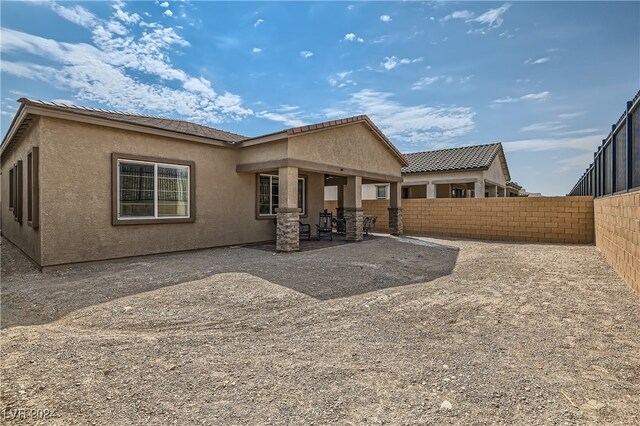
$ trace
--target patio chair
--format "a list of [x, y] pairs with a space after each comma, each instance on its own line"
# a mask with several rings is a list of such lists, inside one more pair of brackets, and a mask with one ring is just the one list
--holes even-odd
[[377, 216], [365, 216], [363, 220], [363, 231], [365, 235], [369, 235], [369, 234], [375, 226], [376, 220], [377, 220]]
[[309, 224], [303, 224], [303, 223], [299, 221], [299, 238], [302, 239], [304, 238], [302, 237], [306, 237], [307, 240], [310, 240], [311, 236], [311, 229]]
[[332, 242], [332, 223], [333, 215], [325, 209], [319, 213], [319, 222], [316, 226], [317, 228], [317, 232], [316, 236], [317, 240], [320, 240], [322, 236], [328, 235], [329, 238]]
[[344, 219], [338, 218], [332, 218], [332, 224], [335, 228], [337, 234], [346, 234], [346, 222]]

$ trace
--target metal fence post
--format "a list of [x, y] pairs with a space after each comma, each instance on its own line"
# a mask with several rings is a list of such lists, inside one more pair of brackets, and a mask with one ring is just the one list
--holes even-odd
[[628, 101], [626, 105], [626, 190], [629, 191], [632, 186], [632, 181], [633, 173], [632, 166], [634, 158], [632, 158], [632, 148], [633, 144], [632, 137], [633, 139], [632, 126], [632, 120], [633, 116], [630, 110], [632, 105], [632, 101]]

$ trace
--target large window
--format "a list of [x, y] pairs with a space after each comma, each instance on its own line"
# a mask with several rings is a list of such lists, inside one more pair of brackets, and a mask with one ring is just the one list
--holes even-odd
[[[279, 205], [279, 177], [276, 175], [264, 174], [260, 174], [258, 185], [259, 189], [258, 198], [258, 215], [266, 217], [276, 215], [276, 210]], [[298, 207], [301, 211], [301, 215], [306, 215], [306, 179], [303, 177], [298, 177]]]
[[9, 205], [13, 212], [14, 220], [22, 224], [22, 207], [23, 201], [22, 197], [23, 185], [22, 181], [23, 179], [23, 167], [22, 160], [18, 160], [16, 164], [9, 170], [10, 192], [10, 203]]
[[121, 224], [131, 222], [149, 222], [192, 221], [194, 217], [193, 210], [193, 163], [175, 162], [160, 160], [133, 158], [121, 158], [115, 157], [115, 217], [113, 221]]

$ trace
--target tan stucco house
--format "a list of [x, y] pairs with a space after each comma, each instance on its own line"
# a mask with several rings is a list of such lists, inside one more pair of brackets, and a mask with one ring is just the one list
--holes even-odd
[[455, 148], [404, 154], [410, 165], [402, 169], [402, 174], [404, 179], [402, 191], [403, 198], [466, 198], [503, 197], [507, 196], [507, 183], [511, 178], [502, 144], [501, 143], [478, 145]]
[[[409, 164], [402, 169], [402, 198], [472, 198], [518, 196], [521, 189], [517, 184], [509, 182], [511, 178], [502, 143], [479, 145], [404, 154]], [[362, 196], [363, 200], [387, 199], [390, 192], [389, 184], [378, 183], [363, 185]], [[337, 201], [339, 188], [327, 186], [325, 190], [325, 199]]]
[[278, 251], [296, 251], [299, 246], [299, 221], [314, 226], [324, 205], [324, 186], [340, 184], [344, 191], [341, 205], [347, 225], [347, 239], [362, 240], [362, 183], [390, 183], [390, 229], [395, 233], [402, 233], [401, 194], [401, 168], [408, 165], [404, 157], [366, 115], [289, 129], [258, 137], [248, 137], [184, 121], [23, 99], [0, 148], [1, 174], [1, 229], [3, 235], [42, 267], [123, 257], [275, 240]]

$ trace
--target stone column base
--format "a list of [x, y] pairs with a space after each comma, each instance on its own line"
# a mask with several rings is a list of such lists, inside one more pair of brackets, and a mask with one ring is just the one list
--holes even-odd
[[277, 216], [276, 233], [276, 250], [279, 252], [293, 252], [299, 250], [299, 215], [300, 209], [296, 208], [277, 208], [276, 211]]
[[350, 208], [346, 207], [348, 208], [344, 208], [344, 217], [346, 224], [346, 239], [350, 241], [363, 241], [363, 222], [364, 216], [362, 208]]
[[388, 208], [389, 214], [389, 231], [391, 235], [403, 235], [403, 213], [402, 215], [403, 207], [397, 207], [395, 208]]

